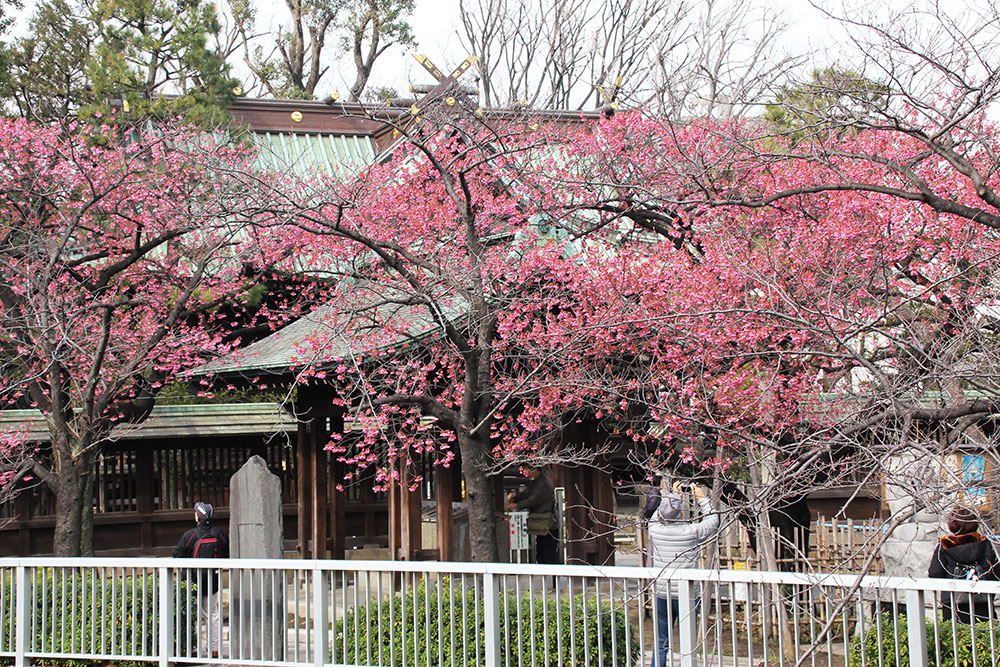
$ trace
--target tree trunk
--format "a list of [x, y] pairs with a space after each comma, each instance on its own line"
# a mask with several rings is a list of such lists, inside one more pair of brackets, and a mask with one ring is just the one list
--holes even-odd
[[93, 465], [88, 465], [88, 471], [82, 478], [81, 520], [80, 551], [81, 556], [90, 557], [94, 556], [94, 482]]
[[469, 515], [469, 533], [472, 560], [479, 562], [497, 562], [499, 558], [496, 531], [496, 517], [492, 484], [488, 475], [490, 454], [488, 444], [484, 444], [474, 439], [465, 439], [464, 443], [460, 441]]
[[80, 557], [83, 534], [83, 506], [85, 494], [84, 489], [89, 475], [81, 473], [81, 467], [71, 461], [60, 467], [52, 490], [55, 496], [55, 526], [53, 544], [54, 555], [60, 557]]
[[[784, 600], [785, 597], [779, 584], [762, 586], [763, 608], [762, 613], [770, 614], [770, 609], [774, 609], [784, 657], [794, 661], [794, 633]], [[770, 523], [769, 509], [763, 506], [760, 511], [757, 534], [757, 546], [761, 561], [761, 569], [768, 572], [779, 572], [776, 549], [777, 534]], [[762, 479], [758, 465], [751, 464], [750, 469], [751, 482], [757, 491], [757, 501], [763, 492]], [[770, 479], [775, 478], [771, 474]]]

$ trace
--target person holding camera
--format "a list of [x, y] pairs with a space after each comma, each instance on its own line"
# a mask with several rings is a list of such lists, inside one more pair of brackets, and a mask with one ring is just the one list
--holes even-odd
[[[702, 514], [702, 519], [692, 522], [682, 520], [681, 497], [686, 485], [678, 481], [674, 483], [671, 493], [663, 497], [648, 527], [652, 566], [665, 569], [698, 568], [701, 545], [718, 532], [720, 525], [719, 515], [702, 488], [697, 485], [689, 485]], [[658, 577], [653, 583], [656, 600], [655, 610], [657, 634], [656, 661], [653, 667], [667, 667], [667, 653], [670, 649], [672, 627], [679, 614], [678, 587], [676, 583]], [[699, 598], [696, 608], [700, 605], [700, 595], [696, 588], [696, 594]]]

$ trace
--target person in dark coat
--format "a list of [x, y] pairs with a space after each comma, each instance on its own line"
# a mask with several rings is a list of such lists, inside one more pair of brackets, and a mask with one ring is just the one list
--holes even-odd
[[525, 472], [528, 482], [525, 487], [508, 496], [508, 510], [529, 511], [529, 521], [550, 519], [549, 529], [541, 534], [536, 534], [536, 562], [542, 564], [558, 564], [558, 543], [557, 528], [554, 517], [555, 505], [554, 484], [542, 466], [528, 468]]
[[[207, 657], [210, 643], [212, 657], [219, 657], [222, 629], [219, 601], [220, 582], [218, 570], [208, 569], [193, 569], [188, 572], [188, 581], [197, 583], [199, 656]], [[194, 507], [195, 527], [185, 532], [173, 550], [173, 558], [194, 558], [198, 557], [229, 558], [228, 535], [213, 524], [214, 511], [212, 505], [198, 501]]]
[[[965, 506], [956, 506], [947, 514], [947, 527], [951, 534], [942, 537], [932, 556], [927, 577], [978, 580], [1000, 580], [1000, 568], [995, 550], [991, 542], [978, 532], [979, 522], [975, 512]], [[989, 596], [981, 594], [955, 593], [941, 592], [941, 602], [944, 620], [950, 620], [954, 617], [959, 623], [969, 623], [973, 621], [988, 620], [990, 616]]]
[[651, 480], [651, 484], [646, 496], [644, 506], [642, 512], [643, 521], [648, 523], [656, 513], [662, 499], [662, 495], [661, 486], [663, 477], [659, 475], [654, 475]]
[[[653, 475], [651, 481], [651, 485], [646, 495], [644, 507], [641, 511], [641, 528], [646, 529], [650, 521], [656, 513], [662, 500], [662, 496], [661, 485], [663, 481], [663, 477], [659, 475]], [[652, 556], [649, 547], [650, 542], [647, 530], [646, 537], [646, 542], [647, 547], [644, 556], [644, 565], [648, 566], [652, 566]]]

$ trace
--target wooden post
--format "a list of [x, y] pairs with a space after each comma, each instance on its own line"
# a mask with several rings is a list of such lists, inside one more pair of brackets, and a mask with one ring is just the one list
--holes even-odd
[[416, 490], [411, 491], [409, 487], [414, 484], [416, 475], [412, 465], [403, 461], [401, 465], [400, 478], [402, 482], [401, 495], [401, 548], [404, 560], [419, 560], [422, 549], [421, 518], [421, 502], [419, 486]]
[[[344, 559], [346, 554], [346, 510], [345, 492], [337, 489], [337, 485], [343, 482], [345, 467], [343, 463], [334, 461], [332, 465], [334, 473], [334, 478], [329, 484], [331, 499], [330, 515], [331, 521], [329, 538], [331, 557], [335, 559]], [[344, 427], [344, 410], [336, 407], [329, 415], [326, 431], [326, 439], [318, 446], [325, 447], [326, 442], [333, 433], [343, 433]]]
[[398, 560], [402, 559], [402, 533], [401, 510], [402, 491], [399, 483], [390, 483], [389, 490], [389, 540], [390, 556], [392, 560]]
[[439, 561], [450, 561], [454, 558], [452, 541], [453, 537], [453, 469], [438, 466], [436, 470], [437, 534], [439, 557]]
[[312, 459], [309, 454], [310, 449], [312, 424], [311, 420], [299, 421], [297, 428], [297, 456], [296, 465], [298, 550], [301, 558], [305, 559], [314, 557], [310, 542], [312, 519]]
[[312, 522], [311, 529], [313, 552], [312, 558], [323, 559], [328, 558], [327, 541], [327, 528], [329, 513], [327, 498], [328, 479], [327, 472], [327, 456], [323, 447], [328, 437], [326, 429], [326, 419], [323, 415], [311, 418], [312, 425], [309, 457], [311, 461], [312, 477]]
[[591, 477], [593, 497], [593, 506], [590, 513], [591, 530], [596, 540], [596, 551], [595, 555], [597, 564], [614, 564], [614, 533], [617, 527], [614, 509], [613, 482], [609, 473], [596, 468], [586, 469]]
[[511, 555], [509, 545], [509, 527], [506, 514], [507, 513], [506, 500], [504, 485], [504, 479], [502, 474], [498, 474], [492, 478], [493, 490], [494, 512], [498, 518], [497, 522], [496, 535], [499, 558], [501, 562], [509, 562]]
[[152, 451], [150, 447], [139, 446], [136, 451], [136, 480], [137, 512], [140, 517], [140, 542], [143, 553], [150, 553], [153, 546], [153, 536], [152, 515], [154, 510], [153, 497], [153, 468]]

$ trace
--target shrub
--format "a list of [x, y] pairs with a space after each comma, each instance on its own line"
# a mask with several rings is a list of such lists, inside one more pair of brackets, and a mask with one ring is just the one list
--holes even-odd
[[[935, 622], [929, 619], [925, 627], [927, 650], [927, 664], [939, 667], [970, 667], [975, 664], [982, 665], [994, 665], [993, 654], [994, 649], [1000, 651], [1000, 627], [994, 627], [992, 634], [987, 622], [975, 623], [975, 643], [973, 643], [973, 627], [967, 624], [938, 620], [935, 642]], [[900, 616], [894, 628], [892, 614], [884, 613], [881, 618], [881, 643], [879, 639], [877, 626], [873, 622], [868, 628], [863, 639], [855, 638], [850, 648], [849, 663], [850, 667], [877, 665], [884, 667], [906, 667], [910, 665], [908, 639], [908, 630], [905, 616]]]
[[[482, 650], [485, 632], [482, 601], [477, 602], [474, 591], [452, 590], [449, 578], [442, 578], [440, 587], [427, 585], [426, 580], [404, 593], [373, 600], [349, 610], [334, 628], [335, 641], [332, 658], [334, 664], [425, 664], [429, 653], [431, 664], [437, 664], [439, 654], [447, 664], [466, 665], [480, 665], [476, 650]], [[510, 651], [509, 664], [565, 666], [589, 664], [622, 665], [634, 664], [639, 652], [634, 633], [627, 633], [625, 611], [605, 601], [599, 607], [596, 601], [577, 594], [572, 599], [562, 596], [558, 605], [553, 597], [532, 596], [527, 593], [519, 597], [501, 593], [500, 605], [501, 619], [500, 636], [502, 661]], [[575, 662], [569, 648], [575, 645]], [[382, 625], [377, 621], [381, 611]]]
[[[118, 654], [153, 654], [157, 651], [158, 629], [154, 624], [155, 580], [151, 575], [126, 575], [118, 573], [76, 576], [49, 568], [39, 568], [34, 571], [34, 580], [28, 582], [28, 592], [35, 595], [33, 627], [34, 639], [32, 650], [49, 653]], [[5, 602], [0, 608], [0, 627], [11, 627], [8, 615], [14, 611], [14, 591], [10, 573], [3, 577], [0, 595]], [[56, 667], [82, 667], [94, 664], [107, 664], [107, 660], [56, 658], [33, 658], [33, 664]], [[14, 637], [9, 633], [0, 633], [0, 651], [14, 651]], [[178, 627], [187, 627], [187, 606], [179, 603], [176, 610]], [[116, 667], [136, 667], [148, 665], [148, 661], [115, 660]], [[185, 651], [187, 636], [182, 631], [177, 648]], [[181, 582], [181, 600], [187, 595], [187, 584]]]

